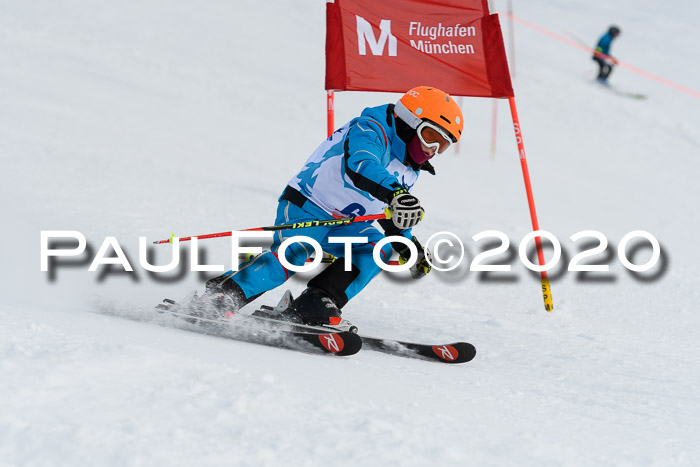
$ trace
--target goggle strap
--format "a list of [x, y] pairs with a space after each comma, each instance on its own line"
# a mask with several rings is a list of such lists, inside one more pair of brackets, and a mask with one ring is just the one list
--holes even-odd
[[398, 117], [412, 128], [416, 130], [423, 121], [418, 117], [417, 117], [399, 100], [394, 107], [394, 111]]

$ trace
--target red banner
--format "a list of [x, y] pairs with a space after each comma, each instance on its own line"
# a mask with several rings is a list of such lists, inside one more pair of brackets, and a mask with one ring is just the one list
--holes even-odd
[[489, 15], [487, 0], [337, 0], [327, 4], [326, 72], [326, 90], [341, 90], [402, 92], [420, 85], [434, 86], [453, 95], [485, 97], [512, 97], [513, 93], [498, 15]]

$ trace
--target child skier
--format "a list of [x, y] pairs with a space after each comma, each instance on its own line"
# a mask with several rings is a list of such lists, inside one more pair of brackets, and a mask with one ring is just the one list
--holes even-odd
[[[308, 236], [319, 242], [324, 251], [339, 258], [308, 282], [308, 286], [285, 313], [290, 320], [307, 324], [337, 324], [340, 320], [341, 308], [364, 288], [380, 271], [372, 256], [374, 245], [385, 236], [401, 235], [412, 241], [417, 248], [418, 258], [411, 270], [412, 278], [419, 278], [430, 272], [431, 266], [426, 258], [429, 254], [411, 233], [411, 228], [422, 219], [423, 210], [418, 199], [409, 193], [422, 170], [435, 174], [430, 160], [458, 141], [463, 129], [462, 111], [448, 94], [434, 87], [422, 86], [409, 90], [397, 103], [364, 109], [361, 115], [337, 130], [315, 150], [299, 173], [290, 180], [279, 199], [275, 225], [381, 213], [388, 206], [392, 211], [391, 219], [378, 221], [385, 233], [379, 231], [367, 221], [331, 227], [312, 227], [276, 232], [271, 250], [255, 257], [240, 266], [237, 272], [229, 271], [207, 282], [206, 291], [200, 302], [224, 301], [228, 310], [237, 310], [266, 292], [282, 284], [292, 276], [294, 272], [283, 267], [278, 258], [278, 248], [285, 239], [295, 235]], [[329, 243], [329, 237], [367, 237], [367, 244], [352, 244], [352, 269], [346, 272], [344, 262], [344, 243]], [[314, 250], [303, 243], [292, 243], [284, 254], [291, 264], [302, 265]], [[410, 250], [405, 244], [397, 243], [384, 245], [381, 251], [384, 261], [388, 261], [394, 247], [402, 264], [409, 260]], [[206, 307], [208, 315], [216, 314], [216, 307]]]
[[616, 26], [611, 26], [607, 32], [600, 39], [593, 54], [592, 58], [599, 66], [599, 72], [597, 78], [597, 82], [604, 85], [608, 85], [607, 80], [612, 71], [615, 64], [617, 64], [617, 60], [610, 55], [610, 48], [613, 40], [620, 35], [620, 29]]

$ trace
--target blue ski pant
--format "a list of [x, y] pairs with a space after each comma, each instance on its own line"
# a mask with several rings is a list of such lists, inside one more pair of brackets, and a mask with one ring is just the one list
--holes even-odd
[[[329, 227], [313, 227], [275, 231], [271, 250], [255, 257], [240, 266], [238, 271], [226, 273], [234, 275], [230, 278], [237, 283], [248, 298], [254, 297], [279, 286], [288, 280], [295, 272], [284, 268], [278, 257], [279, 246], [285, 239], [296, 236], [306, 236], [317, 240], [324, 252], [337, 257], [336, 261], [344, 262], [345, 248], [344, 243], [329, 243], [329, 237], [366, 237], [368, 242], [352, 244], [352, 265], [357, 275], [344, 290], [347, 301], [358, 294], [382, 269], [373, 260], [373, 250], [376, 243], [386, 237], [369, 222], [358, 222], [351, 224]], [[322, 220], [328, 219], [328, 214], [313, 203], [307, 201], [302, 208], [286, 200], [281, 200], [278, 205], [275, 225]], [[313, 246], [303, 243], [293, 243], [285, 250], [285, 258], [291, 265], [300, 266], [315, 252]], [[380, 256], [384, 262], [388, 262], [393, 250], [389, 242], [382, 247]], [[323, 271], [323, 265], [318, 265], [318, 272]]]

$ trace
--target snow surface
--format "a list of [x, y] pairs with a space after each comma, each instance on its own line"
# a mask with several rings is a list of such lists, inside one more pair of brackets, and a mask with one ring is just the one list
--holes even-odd
[[[453, 367], [364, 351], [350, 358], [325, 357], [216, 338], [158, 325], [149, 309], [165, 296], [179, 298], [202, 284], [211, 273], [152, 276], [138, 266], [138, 236], [156, 239], [271, 224], [278, 194], [325, 134], [324, 2], [198, 2], [153, 0], [0, 2], [0, 196], [3, 214], [0, 325], [0, 465], [443, 465], [699, 465], [699, 366], [698, 268], [700, 107], [696, 98], [618, 68], [611, 81], [624, 90], [649, 94], [645, 101], [624, 98], [593, 85], [594, 64], [584, 53], [516, 23], [515, 89], [541, 227], [557, 235], [569, 260], [582, 246], [568, 237], [589, 228], [606, 234], [610, 245], [609, 273], [579, 274], [553, 271], [554, 313], [544, 312], [538, 278], [513, 258], [513, 273], [483, 277], [463, 267], [452, 273], [434, 273], [418, 283], [384, 273], [346, 307], [345, 314], [367, 334], [433, 342], [468, 340], [479, 349], [474, 362]], [[421, 239], [445, 229], [465, 240], [469, 259], [484, 247], [471, 236], [489, 229], [504, 231], [515, 247], [531, 227], [507, 104], [499, 101], [497, 152], [490, 155], [491, 100], [463, 99], [467, 130], [458, 151], [437, 161], [437, 177], [423, 176], [415, 191], [429, 213], [416, 232]], [[612, 22], [623, 28], [612, 53], [628, 63], [697, 90], [700, 3], [687, 0], [670, 4], [624, 0], [532, 0], [516, 5], [515, 14], [551, 30], [595, 41]], [[41, 230], [76, 230], [86, 234], [94, 255], [105, 237], [115, 235], [137, 272], [103, 266], [89, 273], [90, 256], [56, 269], [53, 276], [38, 270]], [[627, 232], [640, 229], [653, 233], [662, 245], [662, 263], [649, 273], [633, 275], [616, 258], [617, 243]], [[342, 124], [366, 106], [396, 101], [394, 94], [337, 93], [336, 124]], [[200, 243], [209, 263], [230, 265], [229, 241], [220, 239]], [[170, 260], [167, 246], [151, 249], [160, 265]], [[308, 273], [288, 283], [294, 294], [303, 289]], [[644, 263], [650, 256], [650, 248], [640, 247], [633, 262]], [[278, 301], [282, 287], [255, 303]]]

